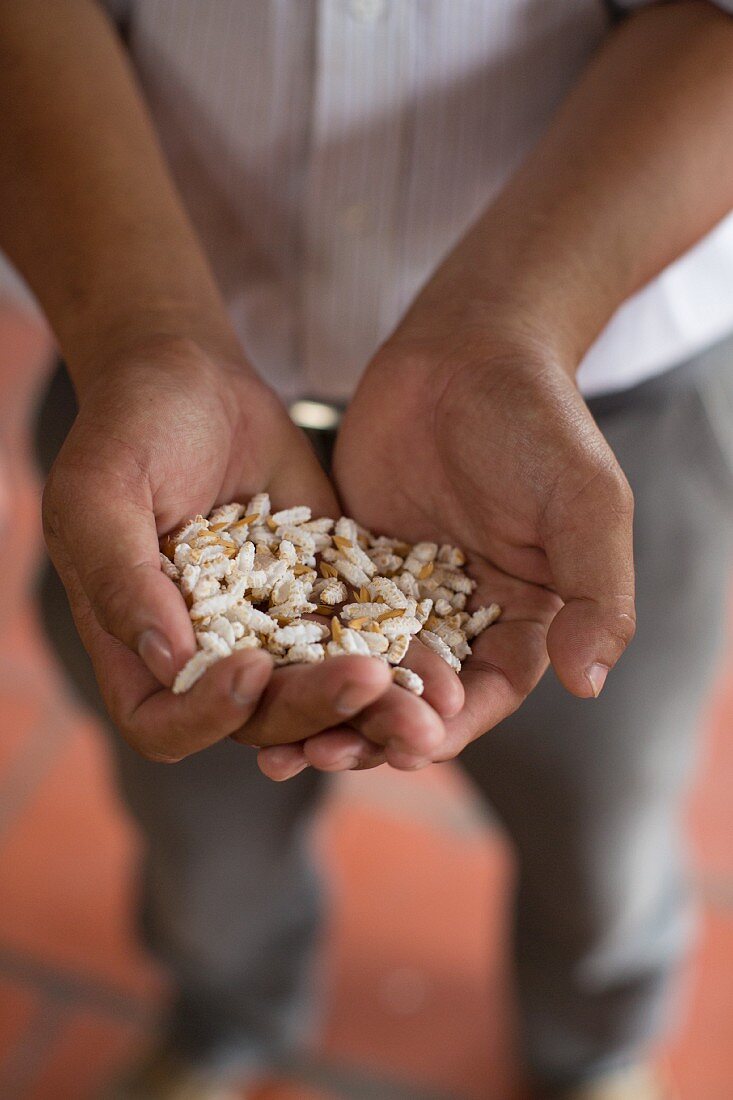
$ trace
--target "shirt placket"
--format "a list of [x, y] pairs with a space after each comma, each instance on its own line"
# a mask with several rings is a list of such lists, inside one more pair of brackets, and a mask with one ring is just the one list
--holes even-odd
[[395, 219], [404, 173], [405, 109], [412, 79], [411, 36], [407, 33], [412, 19], [411, 0], [319, 0], [310, 145], [303, 203], [303, 251], [301, 333], [305, 384], [311, 395], [343, 400], [351, 393], [368, 356], [382, 337], [384, 304], [394, 283]]

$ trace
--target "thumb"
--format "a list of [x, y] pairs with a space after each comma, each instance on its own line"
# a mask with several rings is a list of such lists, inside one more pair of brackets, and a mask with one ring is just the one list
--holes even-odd
[[546, 513], [543, 541], [554, 585], [564, 604], [551, 623], [547, 637], [548, 654], [559, 679], [568, 690], [579, 697], [593, 697], [600, 693], [608, 673], [614, 666], [633, 637], [635, 629], [633, 542], [633, 496], [626, 480], [616, 465], [594, 473], [567, 503], [553, 503]]
[[126, 476], [123, 469], [110, 472], [78, 468], [63, 461], [63, 450], [45, 489], [43, 503], [44, 531], [50, 554], [73, 603], [73, 587], [67, 580], [74, 571], [101, 628], [138, 654], [155, 677], [169, 687], [176, 672], [195, 651], [194, 636], [186, 605], [176, 586], [161, 572], [158, 539], [149, 487], [143, 475]]

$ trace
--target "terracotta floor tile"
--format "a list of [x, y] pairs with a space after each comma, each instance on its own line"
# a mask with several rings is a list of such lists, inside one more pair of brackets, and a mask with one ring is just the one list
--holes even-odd
[[20, 819], [8, 833], [0, 850], [0, 943], [66, 971], [110, 982], [118, 988], [142, 995], [152, 995], [160, 985], [149, 962], [135, 942], [130, 917], [130, 882], [135, 848], [133, 834], [111, 794], [110, 780], [100, 735], [89, 723], [79, 726], [70, 737], [64, 751]]
[[38, 998], [34, 991], [23, 985], [0, 978], [0, 1082], [2, 1081], [3, 1069], [30, 1024], [38, 1004]]
[[333, 876], [331, 938], [329, 942], [330, 1002], [324, 1045], [327, 1054], [365, 1066], [373, 1066], [409, 1082], [456, 1089], [465, 1097], [504, 1097], [514, 1077], [511, 1061], [510, 1012], [503, 947], [508, 869], [504, 850], [485, 836], [470, 842], [357, 808], [335, 808], [327, 821], [323, 841]]
[[48, 330], [38, 319], [24, 312], [8, 308], [4, 303], [0, 303], [0, 433], [9, 439], [13, 447], [19, 447], [19, 440], [24, 440], [27, 434], [26, 425], [29, 413], [48, 374], [53, 360], [52, 344]]
[[681, 1100], [726, 1100], [733, 1095], [733, 911], [725, 913], [709, 910], [705, 916], [701, 930], [701, 939], [686, 986], [689, 1007], [681, 1030], [663, 1053], [663, 1062], [669, 1073], [669, 1077]]
[[442, 764], [411, 774], [383, 767], [369, 772], [341, 774], [336, 781], [334, 794], [336, 802], [359, 803], [399, 819], [406, 819], [453, 832], [465, 834], [484, 832], [487, 822], [486, 811], [463, 772], [458, 766]]
[[2, 529], [3, 539], [3, 589], [0, 604], [0, 626], [4, 627], [19, 607], [33, 583], [41, 556], [40, 517], [40, 491], [38, 485], [17, 457], [11, 456], [6, 465], [6, 471], [11, 487], [9, 510], [10, 520]]
[[143, 1042], [141, 1029], [124, 1022], [97, 1016], [87, 1011], [75, 1011], [65, 1019], [32, 1086], [23, 1100], [91, 1100], [102, 1086], [114, 1079], [123, 1067], [133, 1058]]
[[23, 688], [31, 681], [33, 692], [48, 691], [57, 706], [56, 695], [64, 705], [70, 698], [65, 680], [55, 656], [49, 647], [34, 604], [26, 599], [19, 607], [0, 635], [0, 681], [7, 680], [11, 686], [16, 685], [18, 673], [24, 678]]
[[296, 1082], [273, 1082], [255, 1090], [250, 1090], [247, 1096], [247, 1100], [341, 1100], [335, 1093], [315, 1090]]
[[8, 621], [30, 584], [36, 568], [40, 549], [40, 488], [31, 453], [30, 426], [37, 397], [50, 368], [51, 346], [47, 330], [36, 320], [16, 311], [10, 311], [0, 303], [0, 469], [9, 498], [6, 503], [8, 513], [5, 524], [0, 515], [0, 528], [3, 532], [3, 597], [0, 603], [0, 627]]
[[[30, 685], [9, 684], [0, 680], [0, 771], [0, 795], [6, 777], [32, 738], [39, 736], [41, 729], [41, 723], [46, 711], [45, 700], [30, 690]], [[2, 675], [2, 668], [0, 664], [0, 678]]]
[[[690, 809], [690, 825], [696, 863], [701, 877], [712, 876], [728, 878], [733, 889], [733, 799], [731, 793], [733, 780], [733, 676], [729, 675], [727, 679], [719, 681], [714, 697], [707, 711], [700, 769]], [[725, 663], [728, 669], [733, 668], [733, 652], [730, 652]]]

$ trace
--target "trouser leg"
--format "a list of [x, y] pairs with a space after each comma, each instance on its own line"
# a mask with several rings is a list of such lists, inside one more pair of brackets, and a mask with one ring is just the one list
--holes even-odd
[[[121, 792], [141, 832], [143, 844], [142, 925], [148, 947], [168, 965], [181, 992], [173, 1022], [174, 1040], [190, 1055], [204, 1059], [261, 1057], [307, 1028], [313, 1007], [311, 975], [320, 917], [319, 886], [308, 846], [309, 821], [323, 788], [323, 777], [309, 769], [286, 784], [273, 784], [258, 771], [254, 750], [226, 741], [173, 766], [149, 763], [132, 751], [114, 730], [109, 731]], [[77, 636], [63, 589], [49, 566], [39, 586], [42, 615], [49, 637], [65, 669], [84, 700], [107, 721], [89, 661]], [[66, 378], [57, 374], [40, 415], [38, 434], [42, 464], [47, 468], [74, 418], [73, 394]]]
[[[635, 544], [638, 575], [638, 633], [598, 700], [582, 701], [567, 695], [550, 672], [517, 714], [474, 744], [462, 759], [498, 812], [518, 853], [514, 941], [523, 1044], [528, 1068], [542, 1080], [570, 1081], [593, 1075], [633, 1057], [658, 1032], [670, 1004], [669, 985], [689, 939], [690, 919], [679, 818], [694, 759], [699, 710], [713, 672], [722, 637], [731, 535], [730, 481], [697, 388], [670, 392], [598, 418], [636, 494]], [[732, 346], [711, 376], [731, 395]]]

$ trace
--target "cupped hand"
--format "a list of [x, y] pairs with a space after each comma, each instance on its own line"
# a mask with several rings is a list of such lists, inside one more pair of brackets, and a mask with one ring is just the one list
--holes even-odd
[[[541, 678], [549, 659], [564, 686], [578, 697], [595, 697], [634, 633], [634, 584], [632, 546], [632, 497], [625, 478], [569, 375], [534, 343], [523, 345], [466, 332], [460, 344], [413, 331], [397, 333], [370, 365], [346, 414], [335, 453], [335, 478], [345, 509], [373, 531], [398, 532], [401, 538], [456, 543], [469, 555], [469, 571], [478, 582], [472, 605], [497, 601], [503, 609], [502, 619], [477, 639], [459, 677], [466, 694], [459, 711], [445, 717], [443, 741], [428, 751], [400, 756], [398, 766], [420, 766], [430, 761], [449, 759], [516, 709]], [[349, 735], [348, 750], [368, 762], [370, 749], [355, 728]], [[328, 745], [316, 738], [310, 745], [322, 749], [321, 766], [328, 765]]]
[[307, 502], [316, 514], [337, 515], [335, 496], [308, 443], [270, 391], [241, 363], [222, 363], [189, 341], [165, 339], [147, 343], [106, 365], [83, 394], [79, 414], [54, 466], [44, 494], [44, 524], [49, 550], [67, 590], [78, 629], [92, 659], [105, 703], [125, 738], [149, 759], [172, 762], [228, 736], [257, 746], [299, 740], [340, 723], [380, 700], [391, 687], [388, 671], [367, 658], [349, 658], [318, 668], [273, 669], [270, 656], [258, 651], [240, 651], [213, 666], [188, 693], [176, 697], [169, 689], [175, 674], [196, 649], [187, 607], [178, 589], [160, 570], [158, 538], [197, 513], [206, 514], [217, 504], [268, 490], [276, 507]]

